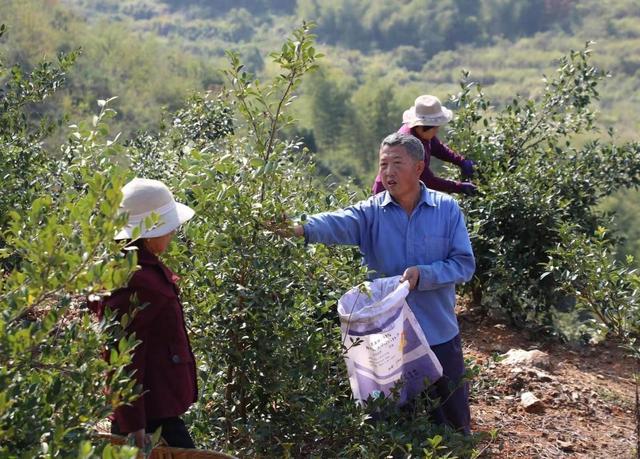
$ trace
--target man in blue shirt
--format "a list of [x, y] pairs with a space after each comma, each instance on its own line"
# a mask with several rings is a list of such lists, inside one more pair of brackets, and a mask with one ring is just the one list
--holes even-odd
[[[465, 433], [470, 432], [470, 415], [468, 399], [468, 384], [459, 385], [465, 371], [458, 326], [455, 314], [455, 284], [469, 281], [475, 269], [475, 261], [463, 216], [455, 200], [447, 195], [426, 188], [420, 180], [424, 167], [424, 148], [415, 137], [395, 132], [384, 139], [379, 152], [379, 174], [386, 190], [366, 200], [339, 211], [322, 213], [311, 216], [305, 224], [294, 226], [294, 233], [311, 243], [358, 245], [363, 255], [364, 263], [379, 277], [402, 275], [401, 281], [409, 280], [411, 291], [406, 300], [421, 326], [434, 352], [443, 366], [444, 380], [437, 384], [438, 394], [444, 402], [434, 413], [437, 422], [445, 423]], [[448, 386], [458, 387], [452, 394], [448, 390]]]

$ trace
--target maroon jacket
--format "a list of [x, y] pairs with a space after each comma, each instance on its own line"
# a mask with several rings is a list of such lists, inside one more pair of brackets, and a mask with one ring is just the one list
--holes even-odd
[[[465, 158], [456, 153], [445, 144], [441, 143], [437, 137], [433, 137], [430, 141], [423, 140], [416, 136], [422, 143], [425, 151], [425, 168], [420, 178], [428, 188], [449, 193], [462, 193], [461, 182], [452, 181], [435, 176], [429, 167], [431, 154], [437, 158], [454, 164], [460, 167]], [[373, 195], [385, 190], [379, 175], [378, 174], [372, 187]], [[400, 133], [414, 135], [411, 128], [409, 128], [407, 124], [403, 124], [398, 131]]]
[[[197, 386], [195, 361], [186, 330], [182, 306], [179, 299], [179, 292], [176, 282], [179, 278], [171, 271], [153, 254], [143, 248], [138, 249], [138, 263], [142, 269], [135, 272], [126, 287], [115, 291], [104, 301], [104, 306], [109, 307], [120, 315], [128, 312], [136, 306], [147, 304], [134, 318], [128, 328], [142, 342], [135, 348], [131, 369], [136, 370], [135, 377], [142, 386], [145, 394], [130, 405], [119, 407], [115, 413], [115, 418], [122, 433], [129, 433], [145, 427], [149, 420], [153, 420], [182, 415], [197, 399]], [[132, 301], [132, 295], [137, 296], [138, 303]]]

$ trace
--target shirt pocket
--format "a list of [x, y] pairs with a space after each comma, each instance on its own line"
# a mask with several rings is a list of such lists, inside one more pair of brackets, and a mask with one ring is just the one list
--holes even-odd
[[449, 238], [438, 236], [434, 236], [426, 235], [419, 242], [420, 246], [415, 249], [419, 257], [418, 264], [430, 264], [435, 262], [444, 260], [447, 258], [449, 251]]

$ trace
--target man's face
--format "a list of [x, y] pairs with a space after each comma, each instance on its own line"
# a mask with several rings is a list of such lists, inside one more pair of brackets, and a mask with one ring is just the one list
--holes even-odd
[[379, 175], [386, 190], [396, 199], [401, 198], [419, 189], [419, 179], [424, 167], [424, 161], [416, 161], [409, 155], [404, 147], [399, 145], [391, 146], [386, 145], [380, 150], [379, 157]]

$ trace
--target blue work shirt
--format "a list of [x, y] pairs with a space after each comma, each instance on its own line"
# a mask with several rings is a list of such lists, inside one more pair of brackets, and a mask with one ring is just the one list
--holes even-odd
[[363, 256], [363, 263], [376, 274], [372, 277], [386, 277], [400, 275], [410, 266], [419, 266], [420, 278], [417, 287], [407, 296], [407, 301], [432, 346], [449, 341], [460, 332], [454, 310], [455, 304], [455, 284], [469, 281], [475, 271], [475, 261], [463, 216], [456, 201], [449, 196], [429, 189], [421, 183], [420, 200], [410, 215], [385, 191], [342, 210], [317, 214], [310, 217], [304, 225], [305, 241], [312, 243], [358, 245]]

